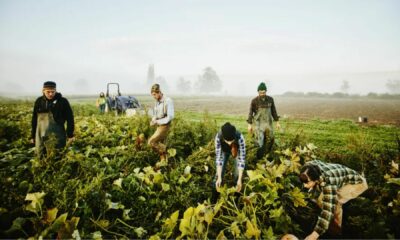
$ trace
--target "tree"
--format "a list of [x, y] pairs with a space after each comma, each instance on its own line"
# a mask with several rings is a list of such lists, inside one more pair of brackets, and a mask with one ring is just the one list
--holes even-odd
[[389, 92], [393, 94], [399, 94], [400, 92], [400, 80], [389, 80], [386, 82], [386, 86]]
[[178, 92], [185, 93], [186, 93], [190, 92], [191, 88], [191, 82], [188, 80], [186, 80], [182, 77], [180, 77], [177, 84], [177, 88]]
[[341, 92], [345, 93], [349, 93], [348, 92], [350, 88], [349, 82], [347, 80], [343, 80], [342, 84], [340, 88]]
[[200, 92], [207, 93], [217, 92], [221, 91], [222, 87], [222, 83], [217, 74], [211, 67], [208, 67], [203, 70], [203, 74], [199, 76], [197, 83], [197, 87]]

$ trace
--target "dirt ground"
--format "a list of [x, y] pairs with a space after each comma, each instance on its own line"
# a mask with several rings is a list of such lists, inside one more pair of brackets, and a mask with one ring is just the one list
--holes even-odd
[[[391, 124], [400, 126], [400, 100], [365, 99], [341, 99], [319, 98], [300, 98], [274, 97], [275, 103], [277, 110], [279, 116], [298, 119], [312, 119], [316, 118], [325, 119], [347, 119], [357, 121], [360, 116], [368, 118], [368, 123], [373, 124]], [[192, 111], [208, 111], [212, 113], [231, 114], [247, 116], [251, 100], [251, 97], [211, 97], [207, 96], [201, 97], [192, 97], [172, 96], [177, 111], [183, 110]], [[139, 97], [139, 100], [147, 106], [152, 106], [154, 100], [149, 97]]]

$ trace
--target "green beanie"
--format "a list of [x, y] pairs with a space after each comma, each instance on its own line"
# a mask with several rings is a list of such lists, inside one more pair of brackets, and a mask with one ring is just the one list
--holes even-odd
[[266, 91], [267, 89], [266, 84], [263, 82], [261, 82], [258, 87], [257, 91]]

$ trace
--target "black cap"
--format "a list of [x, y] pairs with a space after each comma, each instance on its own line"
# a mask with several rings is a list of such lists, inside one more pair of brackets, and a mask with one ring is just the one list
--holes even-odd
[[235, 139], [236, 132], [236, 128], [228, 122], [226, 122], [221, 128], [223, 138], [228, 141], [231, 141]]
[[45, 83], [44, 81], [43, 88], [56, 88], [56, 83], [52, 81], [46, 81]]

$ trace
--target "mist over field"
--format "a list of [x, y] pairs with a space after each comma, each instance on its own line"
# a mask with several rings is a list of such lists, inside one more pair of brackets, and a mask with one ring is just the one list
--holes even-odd
[[[252, 96], [257, 94], [257, 86], [262, 81], [267, 82], [268, 92], [271, 95], [278, 95], [288, 92], [309, 92], [330, 93], [341, 92], [351, 94], [365, 95], [369, 93], [383, 93], [396, 94], [400, 93], [400, 86], [393, 88], [388, 86], [389, 81], [400, 79], [400, 72], [393, 72], [358, 73], [328, 74], [298, 75], [243, 75], [221, 74], [219, 77], [222, 83], [222, 88], [216, 92], [201, 91], [194, 86], [198, 80], [198, 75], [174, 75], [166, 76], [161, 84], [164, 92], [168, 94], [189, 95], [212, 95], [221, 96], [225, 95], [234, 96]], [[69, 95], [96, 95], [101, 92], [106, 92], [107, 88], [107, 83], [115, 82], [120, 84], [120, 91], [124, 94], [149, 94], [149, 89], [146, 80], [146, 76], [138, 77], [113, 77], [107, 78], [99, 76], [98, 79], [87, 80], [83, 78], [76, 80], [56, 80], [59, 78], [47, 78], [57, 82], [58, 90], [62, 93]], [[7, 96], [35, 96], [40, 94], [43, 81], [31, 81], [33, 82], [24, 81], [24, 83], [14, 82], [0, 82], [0, 95]], [[179, 90], [179, 78], [182, 77], [191, 83], [190, 88], [186, 91]], [[348, 81], [348, 88], [343, 92], [343, 82]], [[116, 92], [116, 89], [110, 87], [110, 91]], [[400, 81], [395, 81], [399, 85]]]
[[[267, 83], [269, 94], [281, 94], [287, 92], [315, 92], [328, 93], [341, 92], [351, 94], [385, 93], [398, 94], [400, 89], [400, 2], [395, 0], [373, 1], [276, 1], [253, 1], [248, 3], [239, 1], [158, 1], [150, 2], [120, 0], [115, 2], [99, 1], [95, 3], [78, 1], [17, 1], [5, 0], [0, 2], [0, 95], [15, 96], [40, 94], [42, 83], [49, 80], [57, 82], [59, 91], [68, 95], [96, 94], [106, 90], [107, 82], [119, 82], [123, 93], [147, 94], [150, 83], [159, 82], [165, 92], [172, 94], [203, 95], [254, 95], [261, 80]], [[199, 79], [206, 79], [211, 76], [205, 73], [205, 69], [212, 69], [211, 79], [218, 79], [219, 83], [211, 84], [206, 81], [200, 85]], [[153, 70], [149, 81], [149, 68]]]

